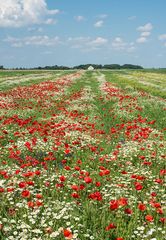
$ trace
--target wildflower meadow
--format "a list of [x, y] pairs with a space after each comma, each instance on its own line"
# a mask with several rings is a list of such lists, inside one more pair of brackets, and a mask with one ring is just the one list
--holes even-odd
[[134, 70], [112, 71], [84, 71], [63, 71], [39, 73], [30, 73], [20, 76], [4, 76], [0, 74], [0, 212], [0, 240], [49, 240], [53, 239], [62, 240], [68, 239], [83, 240], [164, 240], [166, 235], [164, 225], [166, 220], [165, 215], [166, 198], [164, 181], [166, 172], [165, 165], [166, 151], [165, 126], [166, 118], [165, 81], [166, 77], [165, 73]]

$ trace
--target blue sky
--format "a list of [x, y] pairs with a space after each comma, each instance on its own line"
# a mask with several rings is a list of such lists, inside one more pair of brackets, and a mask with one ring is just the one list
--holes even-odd
[[166, 67], [166, 16], [165, 12], [166, 6], [166, 0], [86, 0], [82, 1], [76, 0], [0, 0], [0, 65], [7, 67], [32, 67], [50, 65], [63, 65], [72, 66], [86, 63], [107, 64], [115, 63], [122, 64], [129, 63], [141, 65], [145, 67]]

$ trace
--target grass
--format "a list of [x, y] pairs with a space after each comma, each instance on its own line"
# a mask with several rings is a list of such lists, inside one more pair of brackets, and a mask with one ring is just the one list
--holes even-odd
[[[0, 71], [0, 91], [10, 90], [11, 89], [18, 86], [28, 86], [33, 84], [37, 84], [48, 79], [50, 80], [54, 80], [59, 77], [61, 76], [65, 76], [65, 75], [70, 73], [70, 71], [37, 71], [31, 70], [33, 71], [4, 71]], [[73, 71], [72, 71], [73, 73], [75, 72]]]
[[[142, 72], [142, 70], [140, 71], [128, 71], [124, 70], [125, 71], [107, 71], [103, 72], [106, 74], [107, 79], [111, 79], [111, 82], [118, 84], [121, 88], [130, 87], [137, 91], [144, 91], [152, 95], [157, 96], [162, 98], [166, 98], [166, 91], [164, 90], [166, 87], [166, 79], [165, 74], [163, 74], [155, 73], [155, 76], [153, 75], [151, 76], [156, 77], [157, 76], [160, 80], [160, 82], [158, 82], [155, 84], [151, 85], [151, 80], [147, 79], [147, 73]], [[142, 77], [142, 76], [145, 78], [144, 83], [145, 84], [141, 83]], [[139, 80], [140, 78], [140, 82]]]

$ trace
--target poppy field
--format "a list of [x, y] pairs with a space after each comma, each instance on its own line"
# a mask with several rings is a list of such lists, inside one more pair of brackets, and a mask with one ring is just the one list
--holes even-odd
[[166, 109], [165, 90], [166, 74], [158, 72], [130, 71], [66, 71], [38, 73], [34, 79], [31, 72], [24, 75], [14, 76], [0, 76], [0, 229], [0, 240], [49, 240], [53, 239], [62, 240], [69, 239], [86, 240], [164, 240], [166, 235], [165, 226], [165, 208], [166, 204], [165, 181], [166, 170], [165, 166], [166, 152], [165, 124], [166, 120]]

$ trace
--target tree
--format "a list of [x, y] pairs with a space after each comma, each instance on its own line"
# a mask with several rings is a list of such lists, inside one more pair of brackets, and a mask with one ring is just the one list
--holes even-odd
[[103, 68], [108, 69], [121, 69], [121, 66], [118, 64], [107, 64], [103, 66]]
[[120, 67], [123, 69], [143, 69], [143, 67], [138, 65], [128, 64], [124, 64], [124, 65]]

